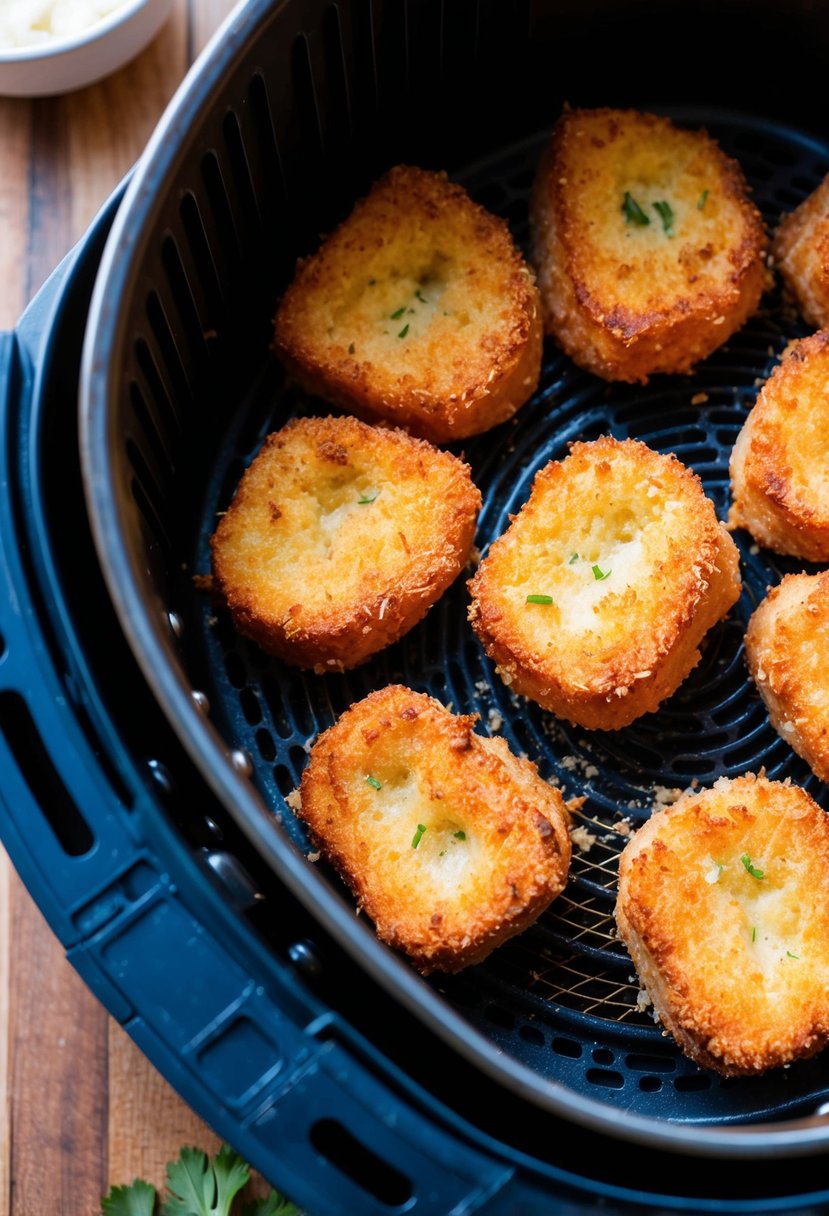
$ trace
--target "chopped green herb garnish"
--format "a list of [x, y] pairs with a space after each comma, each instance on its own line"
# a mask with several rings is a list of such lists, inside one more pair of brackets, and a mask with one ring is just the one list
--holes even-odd
[[748, 873], [757, 880], [762, 880], [765, 876], [763, 870], [754, 867], [748, 854], [743, 854], [741, 857], [741, 862]]
[[439, 852], [439, 857], [441, 857], [445, 855], [446, 851], [445, 849]]
[[650, 224], [650, 220], [641, 207], [629, 192], [625, 192], [623, 204], [621, 208], [625, 216], [625, 223], [631, 223], [637, 226], [646, 226]]
[[398, 334], [397, 337], [401, 339], [406, 337], [409, 331], [410, 326], [408, 322]]
[[571, 556], [568, 564], [573, 565], [579, 558], [579, 553], [574, 552]]
[[792, 952], [787, 950], [787, 956], [794, 959], [799, 960], [800, 956]]
[[423, 835], [427, 829], [425, 825], [421, 824], [417, 824], [417, 829], [413, 837], [411, 846], [413, 849], [417, 849]]
[[653, 206], [659, 215], [662, 222], [663, 230], [668, 237], [674, 237], [674, 231], [672, 226], [674, 217], [672, 209], [666, 201], [654, 202]]
[[355, 353], [355, 345], [352, 341], [352, 343], [350, 343], [348, 349], [348, 353], [352, 355]]
[[709, 189], [705, 189], [700, 195], [696, 205], [697, 209], [701, 211], [704, 209], [709, 193]]
[[406, 310], [405, 305], [398, 309], [390, 315], [390, 319], [395, 320], [400, 319], [404, 314]]
[[372, 495], [362, 495], [358, 500], [358, 505], [365, 505], [373, 503], [378, 498], [379, 491], [375, 491]]
[[456, 839], [463, 841], [466, 839], [466, 835], [463, 830], [459, 830], [453, 834]]
[[612, 572], [611, 569], [603, 573], [598, 565], [593, 565], [592, 570], [595, 580], [601, 581], [609, 577]]
[[752, 926], [752, 942], [756, 942], [756, 926]]
[[428, 300], [424, 297], [419, 289], [415, 293], [416, 298], [423, 304], [428, 304]]
[[366, 778], [366, 783], [370, 785], [373, 788], [378, 791], [382, 789], [382, 785], [376, 778], [369, 774]]
[[537, 594], [529, 594], [526, 598], [526, 603], [530, 604], [549, 605], [553, 603], [553, 599], [551, 595]]

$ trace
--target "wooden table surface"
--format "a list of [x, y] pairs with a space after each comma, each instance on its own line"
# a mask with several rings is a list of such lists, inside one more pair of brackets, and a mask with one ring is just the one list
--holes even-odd
[[[83, 985], [5, 857], [0, 850], [0, 1216], [99, 1216], [101, 1196], [112, 1183], [126, 1183], [138, 1175], [161, 1185], [165, 1164], [185, 1142], [213, 1151], [217, 1138], [189, 1111]], [[103, 82], [66, 97], [34, 100], [0, 99], [0, 329], [13, 327], [23, 308], [66, 251], [80, 238], [96, 211], [142, 151], [153, 128], [192, 60], [231, 8], [231, 0], [176, 0], [173, 16], [154, 43], [131, 64]]]

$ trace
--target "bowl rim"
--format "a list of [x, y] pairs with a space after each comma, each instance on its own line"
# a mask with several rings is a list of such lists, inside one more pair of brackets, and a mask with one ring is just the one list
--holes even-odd
[[18, 47], [0, 47], [0, 65], [33, 62], [51, 59], [102, 41], [119, 26], [124, 25], [141, 10], [150, 7], [156, 0], [122, 0], [118, 7], [78, 33], [67, 37], [50, 38], [47, 42]]

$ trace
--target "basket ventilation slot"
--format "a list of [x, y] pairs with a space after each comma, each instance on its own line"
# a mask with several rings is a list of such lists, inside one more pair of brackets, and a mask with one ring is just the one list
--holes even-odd
[[34, 800], [49, 823], [61, 847], [68, 856], [80, 857], [89, 853], [95, 844], [95, 837], [56, 769], [26, 703], [20, 695], [12, 691], [0, 692], [0, 728]]
[[390, 1208], [399, 1208], [412, 1198], [413, 1187], [407, 1178], [352, 1135], [338, 1120], [324, 1119], [316, 1122], [310, 1130], [310, 1140], [315, 1149], [333, 1165], [362, 1189]]

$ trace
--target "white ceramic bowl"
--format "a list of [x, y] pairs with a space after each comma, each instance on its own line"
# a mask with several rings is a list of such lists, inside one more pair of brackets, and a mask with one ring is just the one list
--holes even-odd
[[32, 46], [0, 50], [0, 96], [42, 96], [63, 93], [85, 86], [113, 72], [138, 54], [155, 36], [169, 16], [173, 0], [130, 0], [126, 4], [96, 24], [69, 38], [57, 38]]

